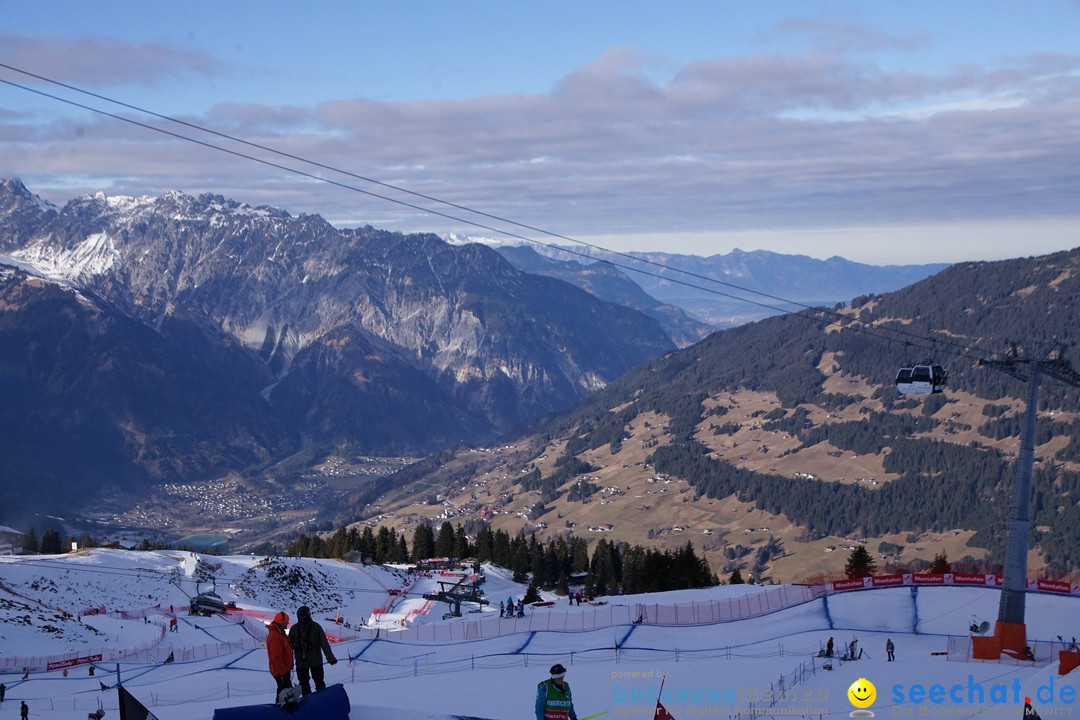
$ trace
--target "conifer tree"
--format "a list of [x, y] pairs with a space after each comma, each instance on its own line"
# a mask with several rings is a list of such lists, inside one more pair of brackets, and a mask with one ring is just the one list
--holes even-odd
[[23, 536], [22, 543], [23, 553], [37, 553], [39, 549], [38, 537], [34, 528], [30, 527]]
[[867, 577], [873, 574], [876, 569], [876, 563], [865, 547], [860, 545], [852, 551], [845, 565], [845, 576], [850, 579]]
[[58, 531], [53, 528], [49, 528], [42, 534], [39, 546], [39, 551], [43, 554], [59, 554], [63, 552], [62, 539]]
[[943, 550], [941, 553], [935, 556], [929, 571], [932, 573], [939, 574], [951, 573], [952, 571], [951, 563], [948, 561], [946, 553]]
[[477, 531], [475, 544], [476, 544], [475, 554], [480, 561], [485, 562], [493, 560], [494, 544], [494, 534], [490, 527], [486, 526]]
[[435, 556], [440, 557], [453, 557], [455, 542], [455, 532], [451, 523], [447, 520], [442, 523], [435, 539]]
[[435, 545], [434, 532], [430, 524], [426, 523], [420, 523], [416, 528], [414, 532], [411, 559], [416, 562], [435, 556]]

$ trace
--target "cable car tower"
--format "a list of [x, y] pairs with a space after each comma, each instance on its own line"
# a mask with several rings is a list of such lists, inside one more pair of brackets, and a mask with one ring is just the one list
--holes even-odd
[[999, 659], [1001, 651], [1016, 657], [1026, 657], [1025, 595], [1030, 524], [1030, 513], [1039, 387], [1043, 374], [1080, 389], [1080, 376], [1061, 355], [1065, 347], [1056, 342], [1048, 353], [1040, 359], [1022, 356], [1015, 343], [1003, 359], [997, 360], [980, 359], [978, 364], [996, 369], [1027, 382], [1026, 413], [1022, 430], [1020, 451], [1016, 463], [1014, 490], [1007, 535], [1007, 542], [998, 617], [993, 637], [973, 638], [974, 657], [982, 659]]

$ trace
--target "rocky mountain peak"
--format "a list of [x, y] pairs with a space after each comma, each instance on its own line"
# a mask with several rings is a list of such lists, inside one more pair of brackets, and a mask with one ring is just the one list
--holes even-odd
[[[7, 320], [22, 333], [0, 345], [73, 355], [49, 360], [81, 367], [117, 366], [117, 356], [157, 373], [161, 382], [111, 386], [101, 405], [118, 408], [97, 421], [123, 428], [124, 445], [137, 448], [132, 466], [155, 466], [151, 478], [170, 478], [173, 467], [220, 468], [245, 457], [267, 461], [282, 449], [281, 427], [314, 444], [377, 454], [416, 454], [463, 442], [482, 442], [542, 415], [567, 408], [629, 368], [675, 347], [656, 321], [626, 307], [604, 302], [567, 283], [518, 271], [493, 250], [478, 245], [450, 246], [432, 234], [403, 235], [365, 227], [340, 231], [315, 214], [295, 217], [280, 209], [249, 206], [214, 194], [190, 195], [174, 191], [158, 197], [88, 195], [69, 201], [60, 211], [43, 209], [17, 180], [0, 185], [0, 224], [7, 262], [78, 289], [122, 328], [126, 349], [120, 355], [107, 339], [63, 351], [49, 313], [72, 313], [45, 294], [35, 304], [13, 303]], [[54, 379], [24, 386], [46, 415], [55, 401], [69, 408], [87, 402], [86, 389]], [[191, 416], [205, 411], [187, 401], [196, 397], [237, 398], [244, 410], [219, 408], [217, 416], [233, 418], [227, 428]], [[214, 460], [194, 462], [191, 456], [232, 439], [249, 447], [267, 443], [248, 453], [214, 453]], [[0, 360], [15, 364], [14, 378], [36, 360], [18, 352]], [[187, 429], [182, 442], [156, 426], [163, 417]], [[165, 397], [160, 403], [126, 396], [150, 391]], [[68, 317], [73, 333], [89, 326], [89, 319]], [[173, 367], [203, 367], [203, 372], [177, 372]], [[232, 395], [206, 385], [235, 386]], [[24, 288], [10, 297], [39, 297]], [[4, 275], [0, 284], [27, 281]]]
[[0, 178], [0, 252], [14, 246], [11, 236], [16, 228], [34, 227], [51, 215], [55, 215], [57, 211], [54, 206], [28, 190], [22, 182], [15, 178]]

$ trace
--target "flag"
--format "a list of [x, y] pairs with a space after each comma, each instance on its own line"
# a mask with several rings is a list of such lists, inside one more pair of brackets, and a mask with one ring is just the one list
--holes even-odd
[[118, 685], [119, 707], [119, 716], [120, 720], [158, 720], [155, 716], [122, 686]]
[[654, 713], [654, 720], [675, 720], [675, 719], [662, 704], [660, 699], [663, 694], [663, 688], [666, 681], [666, 674], [662, 677], [660, 689], [657, 694], [657, 701]]
[[24, 674], [22, 678], [24, 680], [28, 680], [30, 672], [28, 666], [23, 669], [25, 670]]
[[1039, 715], [1030, 703], [1030, 698], [1025, 698], [1025, 705], [1023, 715], [1026, 720], [1041, 720]]
[[100, 689], [102, 692], [106, 691], [110, 689], [104, 682], [99, 681]]
[[173, 662], [174, 660], [174, 653], [172, 652], [171, 651], [168, 657], [163, 663], [163, 664], [167, 664]]

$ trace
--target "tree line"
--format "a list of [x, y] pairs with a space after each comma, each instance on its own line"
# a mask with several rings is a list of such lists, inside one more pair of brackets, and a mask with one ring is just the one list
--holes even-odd
[[421, 523], [413, 531], [411, 545], [404, 534], [391, 527], [340, 528], [330, 536], [302, 535], [287, 548], [290, 556], [343, 558], [356, 551], [377, 564], [419, 562], [433, 557], [473, 558], [507, 568], [513, 572], [514, 581], [567, 594], [571, 584], [583, 583], [586, 591], [601, 594], [636, 593], [705, 587], [718, 584], [719, 580], [703, 557], [699, 557], [690, 542], [676, 550], [658, 550], [601, 538], [590, 553], [585, 539], [568, 534], [542, 542], [533, 534], [518, 533], [514, 535], [482, 525], [475, 533], [475, 539], [470, 539], [465, 526], [444, 521], [437, 531], [429, 523]]

